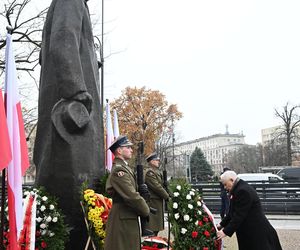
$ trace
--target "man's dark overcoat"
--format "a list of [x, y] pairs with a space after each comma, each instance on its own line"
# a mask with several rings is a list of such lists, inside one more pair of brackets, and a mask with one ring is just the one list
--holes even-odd
[[145, 217], [149, 215], [150, 210], [146, 202], [137, 191], [136, 177], [132, 168], [130, 168], [126, 162], [119, 158], [115, 158], [113, 163], [112, 170], [108, 179], [106, 187], [108, 192], [112, 194], [113, 204], [112, 208], [110, 211], [106, 228], [106, 235], [104, 247], [104, 250], [141, 250], [141, 241], [140, 228], [138, 218], [139, 215]]
[[227, 235], [231, 237], [235, 231], [236, 233], [238, 241], [239, 250], [282, 250], [276, 231], [269, 222], [263, 212], [259, 198], [256, 192], [249, 184], [242, 180], [237, 180], [230, 192], [230, 205], [229, 214], [222, 220], [220, 224], [223, 228], [223, 232]]
[[[79, 203], [80, 199], [79, 192], [82, 182], [86, 180], [93, 181], [99, 180], [103, 167], [103, 158], [104, 154], [103, 139], [102, 110], [100, 106], [98, 65], [94, 47], [92, 28], [88, 8], [85, 0], [53, 0], [48, 11], [43, 31], [42, 47], [40, 57], [41, 71], [39, 91], [38, 122], [34, 153], [34, 162], [37, 168], [36, 185], [45, 186], [47, 191], [59, 198], [59, 204], [66, 216], [66, 221], [73, 229], [71, 233], [70, 249], [83, 249], [84, 247], [75, 241], [84, 241], [82, 235], [85, 231], [83, 218]], [[91, 103], [91, 111], [88, 115], [88, 124], [82, 129], [70, 133], [67, 125], [62, 123], [61, 118], [64, 108], [64, 104], [53, 107], [61, 101], [73, 102], [81, 94], [91, 96], [92, 103], [82, 102], [84, 110], [88, 111], [88, 107]], [[82, 122], [82, 113], [78, 112], [75, 118], [78, 122]]]
[[168, 200], [169, 196], [168, 192], [164, 189], [163, 184], [163, 180], [162, 175], [159, 170], [158, 168], [154, 168], [150, 166], [149, 166], [146, 171], [145, 176], [145, 183], [147, 184], [150, 194], [150, 202], [149, 206], [158, 210], [156, 212], [155, 214], [150, 213], [149, 220], [147, 224], [147, 229], [156, 232], [160, 231], [164, 229], [164, 200]]

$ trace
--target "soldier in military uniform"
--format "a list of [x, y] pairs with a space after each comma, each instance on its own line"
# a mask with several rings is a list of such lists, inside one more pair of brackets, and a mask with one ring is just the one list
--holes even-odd
[[164, 230], [164, 200], [168, 200], [170, 197], [168, 193], [163, 186], [163, 180], [161, 172], [159, 170], [160, 159], [156, 153], [153, 153], [146, 158], [148, 163], [148, 167], [145, 171], [145, 183], [148, 187], [150, 194], [150, 207], [157, 209], [156, 214], [150, 214], [149, 221], [147, 225], [147, 229], [152, 230], [156, 236], [160, 230]]
[[[141, 243], [140, 230], [138, 216], [146, 217], [149, 215], [150, 211], [149, 207], [144, 199], [137, 190], [136, 177], [133, 168], [129, 166], [127, 162], [132, 156], [133, 151], [132, 148], [132, 144], [126, 136], [119, 136], [112, 144], [109, 148], [111, 150], [115, 157], [113, 164], [112, 169], [106, 184], [106, 190], [112, 195], [113, 205], [109, 215], [106, 227], [106, 236], [104, 246], [105, 250], [141, 250]], [[148, 190], [144, 190], [144, 192], [148, 192]]]

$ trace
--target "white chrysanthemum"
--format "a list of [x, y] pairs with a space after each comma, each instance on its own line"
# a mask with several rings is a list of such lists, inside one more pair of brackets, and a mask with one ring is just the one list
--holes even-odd
[[191, 195], [187, 194], [186, 197], [187, 200], [191, 200]]
[[43, 201], [47, 201], [49, 199], [45, 196], [43, 196], [42, 199]]
[[35, 192], [31, 191], [30, 193], [31, 195], [35, 195]]
[[181, 228], [181, 233], [184, 234], [187, 232], [187, 229], [183, 228]]
[[199, 209], [198, 211], [198, 214], [201, 215], [202, 215], [202, 213]]
[[183, 219], [184, 217], [184, 221], [189, 221], [190, 218], [189, 215], [184, 215]]
[[54, 205], [51, 204], [49, 207], [50, 210], [53, 210], [55, 208]]
[[179, 192], [174, 192], [173, 195], [174, 197], [178, 197], [180, 195]]
[[196, 220], [195, 223], [196, 227], [198, 224], [198, 220]]
[[46, 235], [47, 231], [48, 230], [41, 230], [41, 235]]
[[178, 208], [178, 203], [174, 202], [173, 204], [173, 208], [176, 209]]
[[49, 236], [52, 237], [56, 234], [52, 232], [50, 232]]
[[188, 204], [188, 208], [191, 209], [193, 209], [193, 205], [192, 204]]
[[181, 191], [179, 190], [181, 190], [181, 186], [179, 185], [176, 186], [177, 190]]
[[192, 196], [194, 196], [196, 194], [192, 191], [191, 191], [188, 193]]
[[202, 205], [203, 204], [199, 201], [197, 201], [197, 204], [200, 208]]
[[47, 222], [51, 222], [52, 220], [51, 216], [48, 216], [46, 219]]
[[46, 224], [42, 223], [40, 226], [40, 228], [45, 229], [46, 228]]
[[177, 214], [174, 214], [175, 219], [178, 220], [180, 217], [179, 213], [175, 213]]
[[46, 208], [43, 204], [40, 209], [42, 212], [46, 209]]
[[24, 194], [26, 196], [30, 194], [30, 192], [29, 191], [25, 191]]
[[39, 217], [35, 219], [37, 220], [36, 221], [39, 223], [43, 220], [41, 219], [43, 218]]
[[58, 220], [58, 218], [57, 217], [53, 217], [52, 222], [57, 222]]

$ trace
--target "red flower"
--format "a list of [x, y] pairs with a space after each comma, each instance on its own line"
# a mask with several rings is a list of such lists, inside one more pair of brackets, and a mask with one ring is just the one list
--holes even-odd
[[215, 230], [215, 228], [213, 226], [211, 229], [211, 232], [214, 232]]
[[205, 229], [204, 234], [207, 238], [210, 237], [210, 233], [206, 230]]
[[40, 231], [36, 231], [36, 235], [38, 238], [41, 234], [41, 232]]
[[197, 231], [193, 231], [192, 234], [192, 238], [196, 238], [198, 236], [198, 232]]
[[44, 241], [41, 242], [41, 247], [43, 248], [47, 248], [47, 243]]
[[203, 225], [202, 221], [198, 221], [198, 225], [200, 226], [204, 226]]
[[203, 220], [204, 222], [208, 222], [210, 220], [206, 217], [204, 217]]
[[203, 250], [209, 250], [209, 248], [207, 247], [203, 247]]

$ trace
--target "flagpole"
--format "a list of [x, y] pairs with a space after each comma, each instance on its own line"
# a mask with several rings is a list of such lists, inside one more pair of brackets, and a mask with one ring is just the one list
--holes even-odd
[[[1, 227], [0, 238], [0, 242], [3, 243], [4, 226], [4, 218], [5, 202], [5, 178], [6, 174], [5, 167], [2, 171], [2, 182], [1, 199]], [[4, 248], [3, 244], [0, 244], [0, 249], [3, 250], [4, 250]]]
[[[1, 201], [1, 220], [0, 243], [1, 241], [0, 248], [2, 250], [4, 250], [4, 245], [2, 244], [3, 242], [4, 236], [4, 225], [5, 207], [5, 199], [6, 201], [5, 194], [6, 194], [5, 191], [6, 185], [5, 181], [6, 177], [6, 169], [5, 167], [2, 171], [2, 178]], [[6, 29], [8, 34], [12, 34], [12, 32], [13, 28], [11, 26], [7, 26]], [[7, 70], [6, 68], [5, 70]], [[5, 102], [6, 104], [6, 101]], [[6, 105], [5, 106], [6, 108]]]
[[[1, 199], [1, 223], [0, 242], [3, 243], [4, 227], [4, 221], [5, 199], [5, 180], [6, 172], [5, 167], [2, 171], [2, 182]], [[0, 249], [3, 250], [4, 250], [4, 248], [3, 244], [0, 244]]]
[[104, 105], [104, 54], [103, 56], [104, 49], [103, 51], [104, 41], [103, 37], [104, 35], [104, 0], [102, 0], [102, 9], [101, 7], [102, 13], [102, 25], [101, 42], [100, 51], [101, 69], [101, 81], [100, 85], [101, 91], [101, 101], [102, 109], [103, 111]]

